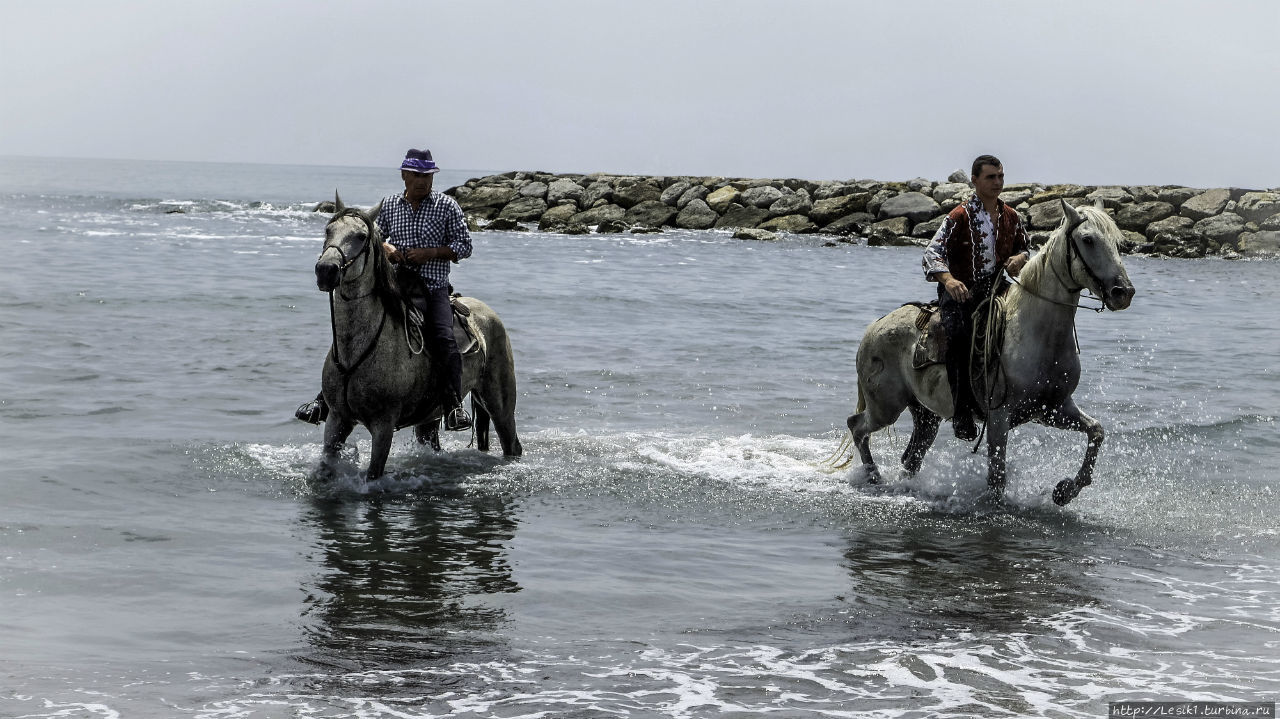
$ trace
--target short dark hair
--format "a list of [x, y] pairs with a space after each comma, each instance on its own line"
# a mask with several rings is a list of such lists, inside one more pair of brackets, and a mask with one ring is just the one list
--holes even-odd
[[982, 166], [988, 164], [993, 165], [998, 167], [1002, 167], [1002, 162], [993, 155], [985, 154], [974, 159], [972, 165], [971, 172], [971, 176], [975, 177], [979, 176]]

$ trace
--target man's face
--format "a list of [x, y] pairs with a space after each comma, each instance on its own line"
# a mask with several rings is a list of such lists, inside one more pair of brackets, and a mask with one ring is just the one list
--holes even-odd
[[1004, 171], [1000, 165], [984, 164], [980, 167], [979, 173], [971, 178], [978, 196], [983, 200], [994, 201], [999, 195], [1003, 188], [1004, 182]]
[[418, 200], [426, 198], [431, 192], [434, 174], [419, 173], [402, 170], [401, 175], [405, 185], [405, 196], [411, 200]]

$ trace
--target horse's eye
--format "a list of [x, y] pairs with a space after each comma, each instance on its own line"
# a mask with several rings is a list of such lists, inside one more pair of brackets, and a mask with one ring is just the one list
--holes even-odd
[[1089, 234], [1081, 236], [1081, 240], [1087, 245], [1092, 245], [1094, 242], [1094, 237]]

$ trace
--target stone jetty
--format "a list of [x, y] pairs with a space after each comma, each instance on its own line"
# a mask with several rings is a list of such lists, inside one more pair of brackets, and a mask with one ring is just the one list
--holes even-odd
[[[741, 239], [770, 240], [786, 234], [817, 234], [829, 237], [828, 244], [865, 241], [869, 245], [924, 245], [933, 236], [946, 213], [972, 195], [966, 172], [958, 170], [944, 182], [919, 178], [901, 182], [865, 180], [827, 181], [711, 177], [574, 174], [516, 171], [473, 179], [444, 191], [459, 201], [473, 230], [534, 230], [569, 234], [659, 232], [673, 228], [729, 231]], [[1035, 245], [1042, 244], [1062, 219], [1061, 200], [1073, 205], [1101, 203], [1124, 233], [1123, 252], [1178, 257], [1280, 255], [1280, 189], [1192, 188], [1177, 186], [1090, 186], [1071, 184], [1018, 183], [1006, 185], [1001, 198], [1019, 211]]]

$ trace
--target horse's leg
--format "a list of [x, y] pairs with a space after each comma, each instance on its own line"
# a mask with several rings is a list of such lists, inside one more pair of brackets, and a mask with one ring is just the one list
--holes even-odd
[[355, 423], [344, 415], [331, 411], [325, 424], [323, 446], [323, 453], [326, 461], [331, 461], [337, 458], [346, 440], [354, 428]]
[[518, 457], [522, 455], [522, 446], [516, 433], [515, 414], [517, 391], [513, 365], [509, 362], [496, 361], [491, 363], [479, 387], [472, 390], [480, 394], [480, 402], [487, 413], [495, 428], [505, 457]]
[[1060, 506], [1064, 506], [1077, 496], [1080, 490], [1091, 483], [1092, 472], [1105, 435], [1102, 426], [1097, 420], [1082, 412], [1069, 397], [1061, 407], [1042, 418], [1040, 422], [1048, 427], [1084, 432], [1088, 438], [1086, 452], [1082, 465], [1074, 479], [1066, 479], [1058, 483], [1053, 492], [1053, 501]]
[[394, 420], [387, 418], [382, 418], [372, 423], [369, 428], [372, 439], [370, 460], [366, 476], [366, 481], [377, 479], [382, 475], [389, 455], [395, 428]]
[[986, 419], [987, 447], [988, 451], [988, 491], [993, 498], [998, 500], [1003, 497], [1007, 476], [1006, 456], [1008, 435], [1011, 428], [1008, 410], [997, 410], [989, 413]]
[[490, 447], [490, 441], [489, 434], [491, 417], [481, 401], [473, 394], [471, 400], [473, 419], [473, 426], [475, 434], [476, 446], [479, 451], [488, 452]]
[[869, 484], [880, 484], [882, 478], [870, 450], [869, 442], [872, 434], [877, 428], [872, 428], [869, 412], [864, 411], [848, 417], [846, 423], [852, 435], [852, 442], [859, 454]]
[[916, 401], [914, 401], [908, 406], [912, 417], [913, 428], [911, 437], [901, 459], [904, 470], [908, 476], [914, 476], [918, 471], [928, 450], [934, 441], [942, 418]]

